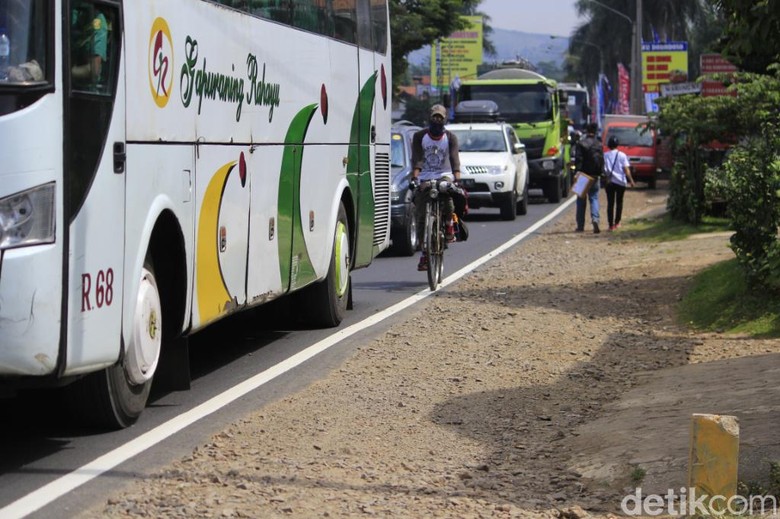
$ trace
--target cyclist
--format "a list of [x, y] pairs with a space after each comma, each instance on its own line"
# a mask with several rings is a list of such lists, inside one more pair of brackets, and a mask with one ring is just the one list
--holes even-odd
[[[417, 132], [413, 135], [412, 146], [412, 159], [413, 169], [411, 182], [414, 187], [419, 186], [420, 182], [433, 181], [445, 178], [456, 183], [460, 181], [460, 169], [459, 148], [457, 138], [454, 134], [445, 129], [444, 125], [447, 118], [447, 110], [443, 105], [437, 104], [431, 107], [428, 127]], [[442, 219], [446, 224], [446, 237], [449, 242], [455, 240], [452, 216], [454, 209], [454, 202], [450, 196], [444, 198]], [[414, 200], [417, 229], [423, 229], [425, 224], [425, 213], [426, 197], [416, 195]], [[427, 252], [422, 251], [418, 267], [419, 272], [427, 270]]]

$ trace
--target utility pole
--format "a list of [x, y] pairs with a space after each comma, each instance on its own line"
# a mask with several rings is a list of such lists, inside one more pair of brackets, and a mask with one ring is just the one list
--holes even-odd
[[632, 61], [636, 64], [636, 70], [632, 72], [632, 80], [634, 84], [632, 88], [632, 99], [635, 103], [632, 107], [632, 113], [637, 114], [645, 114], [644, 95], [642, 87], [642, 0], [636, 0], [636, 18], [634, 26], [635, 30], [634, 40], [634, 45], [636, 49], [635, 54]]
[[642, 65], [641, 67], [642, 45], [641, 17], [642, 7], [642, 0], [636, 0], [636, 18], [633, 20], [625, 14], [597, 0], [589, 0], [590, 2], [610, 11], [622, 18], [632, 25], [632, 36], [630, 72], [631, 76], [630, 99], [631, 112], [634, 114], [640, 114], [644, 113], [644, 108], [642, 88]]

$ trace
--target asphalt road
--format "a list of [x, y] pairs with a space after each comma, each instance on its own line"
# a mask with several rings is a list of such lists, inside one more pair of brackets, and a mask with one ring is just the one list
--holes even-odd
[[[12, 400], [0, 400], [4, 426], [0, 435], [0, 518], [24, 515], [43, 518], [71, 517], [89, 505], [103, 501], [106, 495], [130, 479], [141, 477], [174, 459], [185, 456], [215, 433], [252, 411], [295, 391], [324, 376], [352, 353], [356, 347], [375, 336], [403, 317], [403, 313], [381, 319], [377, 324], [343, 339], [332, 337], [335, 332], [375, 316], [383, 310], [427, 289], [426, 273], [416, 271], [417, 257], [397, 257], [382, 255], [368, 268], [353, 273], [353, 308], [338, 330], [305, 330], [278, 318], [285, 311], [246, 313], [220, 322], [192, 337], [190, 344], [192, 386], [190, 390], [172, 392], [154, 391], [149, 405], [137, 424], [125, 430], [107, 433], [98, 433], [73, 426], [57, 392], [47, 391], [30, 392]], [[445, 254], [445, 277], [469, 264], [505, 243], [560, 207], [532, 197], [528, 214], [510, 222], [500, 220], [497, 209], [473, 210], [467, 220], [471, 235], [467, 242], [453, 244]], [[240, 382], [257, 378], [258, 374], [275, 370], [297, 354], [324, 340], [336, 343], [317, 355], [223, 405], [213, 401]], [[176, 433], [170, 433], [171, 422], [179, 424]], [[117, 456], [126, 456], [127, 460], [114, 465]], [[203, 414], [204, 401], [214, 407]], [[194, 419], [181, 419], [185, 413], [193, 414]], [[166, 429], [170, 435], [160, 434], [160, 429]]]

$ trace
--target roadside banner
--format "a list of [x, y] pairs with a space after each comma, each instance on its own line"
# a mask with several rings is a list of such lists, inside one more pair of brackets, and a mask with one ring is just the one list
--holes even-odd
[[622, 63], [618, 63], [617, 67], [618, 69], [618, 101], [616, 113], [621, 114], [630, 114], [630, 106], [629, 102], [630, 96], [630, 73]]

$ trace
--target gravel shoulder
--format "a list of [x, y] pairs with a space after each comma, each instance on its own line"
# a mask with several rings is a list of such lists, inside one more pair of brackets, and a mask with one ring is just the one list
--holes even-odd
[[[693, 332], [675, 323], [674, 308], [696, 272], [715, 262], [732, 257], [726, 234], [702, 235], [678, 242], [650, 243], [627, 240], [619, 233], [574, 233], [574, 206], [557, 221], [543, 228], [537, 237], [512, 249], [414, 308], [407, 317], [367, 344], [324, 379], [227, 427], [187, 456], [114, 494], [81, 517], [459, 517], [575, 517], [614, 514], [631, 486], [631, 469], [642, 466], [649, 486], [666, 489], [685, 477], [689, 412], [739, 412], [745, 434], [755, 434], [743, 454], [763, 459], [772, 429], [777, 430], [779, 394], [768, 381], [777, 379], [779, 342]], [[664, 211], [666, 192], [661, 182], [658, 190], [628, 190], [624, 219]], [[726, 379], [740, 372], [757, 373], [756, 382], [725, 406]], [[747, 422], [765, 427], [760, 433], [745, 429]], [[695, 365], [715, 369], [709, 375]]]

